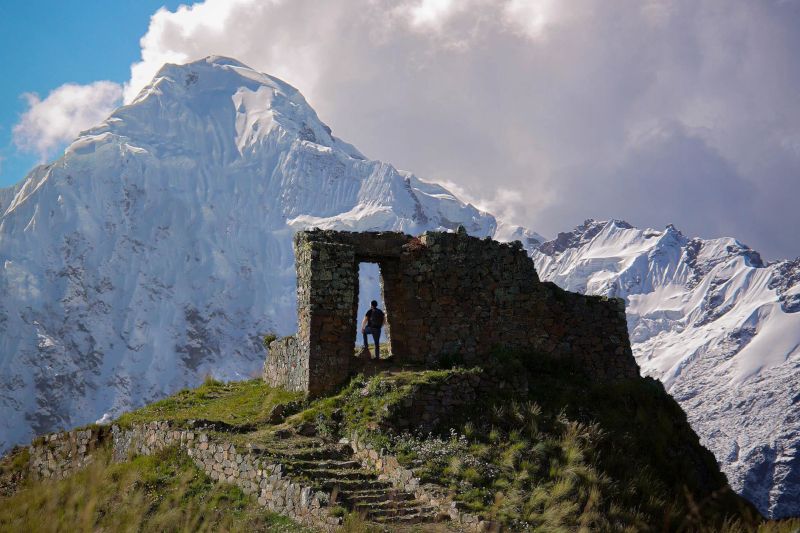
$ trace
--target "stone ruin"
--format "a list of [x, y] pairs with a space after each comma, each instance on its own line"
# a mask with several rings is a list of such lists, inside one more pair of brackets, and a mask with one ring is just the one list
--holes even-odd
[[322, 230], [300, 231], [294, 237], [297, 277], [298, 333], [271, 342], [262, 378], [269, 384], [317, 396], [334, 391], [365, 363], [354, 355], [357, 331], [362, 317], [358, 316], [359, 290], [359, 262], [377, 263], [380, 267], [382, 299], [390, 332], [393, 365], [435, 366], [444, 357], [457, 357], [469, 365], [481, 363], [496, 348], [522, 349], [575, 360], [600, 381], [639, 376], [639, 370], [630, 348], [623, 300], [583, 295], [562, 290], [551, 282], [540, 282], [532, 260], [518, 241], [508, 244], [469, 236], [461, 228], [456, 232], [427, 232], [418, 237], [396, 232], [353, 232]]

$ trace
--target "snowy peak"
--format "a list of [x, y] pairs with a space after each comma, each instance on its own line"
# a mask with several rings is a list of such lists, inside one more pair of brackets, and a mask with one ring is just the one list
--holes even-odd
[[507, 242], [520, 241], [526, 250], [531, 253], [545, 242], [549, 240], [534, 231], [528, 229], [521, 226], [508, 223], [506, 221], [498, 220], [497, 227], [494, 234], [494, 239], [503, 242]]
[[132, 103], [117, 110], [102, 124], [83, 133], [67, 151], [86, 151], [89, 145], [109, 141], [109, 135], [124, 139], [158, 157], [163, 154], [182, 153], [191, 156], [238, 158], [250, 155], [261, 146], [271, 143], [307, 142], [358, 159], [364, 159], [364, 155], [352, 146], [333, 137], [330, 128], [322, 122], [298, 90], [280, 79], [258, 72], [235, 60], [218, 56], [212, 56], [183, 65], [165, 64], [150, 83], [144, 87]]
[[637, 229], [624, 222], [588, 220], [574, 230], [543, 244], [532, 253], [541, 279], [552, 281], [569, 290], [625, 298], [632, 348], [643, 373], [660, 379], [685, 409], [694, 428], [717, 457], [735, 489], [756, 504], [763, 513], [779, 517], [800, 514], [797, 497], [800, 484], [800, 408], [796, 395], [800, 372], [800, 260], [764, 264], [757, 252], [733, 238], [689, 239], [671, 225], [663, 230]]
[[[37, 434], [85, 424], [142, 404], [198, 382], [209, 373], [220, 379], [245, 379], [261, 366], [265, 354], [260, 338], [269, 331], [285, 336], [296, 329], [293, 231], [314, 226], [358, 231], [393, 230], [416, 234], [429, 230], [455, 230], [460, 224], [476, 237], [494, 235], [495, 218], [465, 203], [444, 188], [380, 161], [368, 160], [358, 150], [335, 137], [295, 87], [230, 59], [213, 57], [183, 65], [165, 65], [132, 103], [116, 110], [106, 121], [82, 133], [56, 162], [35, 168], [18, 186], [0, 190], [0, 380], [0, 452]], [[365, 298], [380, 296], [377, 282], [360, 291]]]
[[591, 241], [601, 232], [605, 229], [612, 231], [616, 228], [623, 229], [631, 229], [632, 227], [626, 222], [617, 220], [605, 221], [596, 221], [592, 219], [587, 219], [584, 223], [576, 227], [573, 231], [569, 232], [559, 233], [555, 239], [542, 243], [538, 249], [542, 254], [553, 255], [561, 253], [570, 248], [577, 248]]

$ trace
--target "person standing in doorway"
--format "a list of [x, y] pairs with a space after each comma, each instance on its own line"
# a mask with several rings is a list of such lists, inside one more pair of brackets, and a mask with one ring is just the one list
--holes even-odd
[[385, 314], [378, 306], [377, 301], [373, 300], [371, 303], [371, 307], [366, 313], [361, 325], [361, 329], [363, 336], [363, 349], [369, 351], [368, 335], [372, 335], [375, 345], [375, 359], [380, 359], [380, 341], [381, 329], [385, 320]]

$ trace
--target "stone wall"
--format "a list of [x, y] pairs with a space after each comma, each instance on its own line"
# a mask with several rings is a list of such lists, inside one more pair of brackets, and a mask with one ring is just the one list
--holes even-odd
[[493, 368], [473, 368], [450, 373], [443, 381], [423, 382], [413, 385], [410, 391], [404, 395], [404, 401], [388, 405], [388, 411], [382, 418], [382, 430], [394, 433], [408, 431], [425, 434], [451, 428], [449, 421], [453, 414], [463, 407], [478, 404], [481, 398], [497, 394], [519, 397], [527, 395], [527, 381], [524, 376], [514, 376], [512, 381], [497, 374]]
[[191, 429], [182, 429], [164, 421], [145, 424], [126, 429], [113, 426], [114, 460], [123, 461], [136, 454], [149, 455], [169, 446], [178, 446], [189, 455], [197, 466], [208, 474], [212, 479], [237, 485], [247, 494], [257, 494], [259, 504], [271, 511], [286, 515], [303, 524], [333, 532], [341, 523], [341, 518], [330, 515], [328, 505], [331, 495], [323, 492], [315, 492], [309, 487], [290, 481], [285, 475], [283, 465], [268, 462], [247, 450], [241, 450], [229, 442], [215, 442], [204, 432]]
[[[270, 384], [320, 395], [341, 385], [353, 369], [353, 341], [360, 318], [356, 316], [358, 297], [358, 262], [367, 261], [379, 263], [386, 316], [392, 328], [392, 354], [398, 363], [436, 364], [443, 356], [459, 355], [468, 364], [481, 363], [496, 347], [519, 348], [576, 360], [600, 381], [638, 376], [638, 369], [630, 349], [623, 300], [588, 296], [563, 291], [553, 284], [540, 282], [532, 261], [519, 242], [507, 243], [471, 237], [464, 233], [428, 232], [417, 238], [395, 232], [361, 233], [316, 230], [296, 233], [294, 242], [298, 277], [298, 335], [292, 351], [287, 344], [273, 343], [270, 348], [278, 357], [268, 356], [263, 377]], [[308, 376], [308, 381], [286, 377], [287, 360], [297, 360], [298, 375]]]
[[[193, 459], [194, 463], [216, 481], [235, 484], [248, 494], [255, 494], [260, 505], [272, 511], [288, 516], [301, 523], [326, 531], [335, 531], [342, 522], [341, 518], [330, 515], [330, 493], [313, 492], [311, 488], [291, 481], [285, 476], [283, 466], [269, 462], [246, 450], [239, 450], [230, 442], [217, 442], [201, 429], [188, 429], [161, 420], [124, 429], [118, 426], [93, 428], [49, 435], [36, 439], [28, 448], [27, 468], [8, 472], [1, 481], [4, 496], [13, 493], [27, 475], [35, 479], [63, 479], [90, 464], [98, 448], [112, 444], [113, 459], [118, 462], [125, 461], [136, 455], [150, 455], [169, 446], [177, 446]], [[2, 459], [13, 461], [12, 455]]]
[[269, 358], [264, 365], [263, 375], [270, 377], [266, 380], [274, 385], [283, 387], [289, 390], [298, 391], [306, 390], [308, 383], [308, 366], [303, 359], [297, 357], [298, 349], [298, 339], [296, 335], [276, 339], [269, 346]]
[[62, 479], [91, 463], [93, 453], [102, 443], [108, 431], [104, 426], [86, 429], [46, 435], [35, 440], [29, 447], [29, 472], [33, 479]]

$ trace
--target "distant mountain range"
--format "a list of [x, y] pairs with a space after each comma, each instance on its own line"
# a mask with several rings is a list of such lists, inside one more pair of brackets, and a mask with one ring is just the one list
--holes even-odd
[[[671, 227], [665, 231], [639, 230], [621, 222], [589, 222], [550, 241], [529, 230], [504, 223], [462, 201], [442, 187], [364, 155], [334, 136], [294, 87], [228, 58], [212, 57], [184, 65], [166, 65], [130, 105], [119, 108], [105, 122], [81, 134], [55, 163], [37, 167], [16, 186], [0, 192], [0, 451], [42, 433], [110, 417], [200, 381], [206, 373], [222, 379], [244, 379], [257, 372], [265, 355], [259, 337], [270, 330], [285, 335], [295, 330], [295, 284], [291, 236], [296, 229], [312, 227], [363, 230], [397, 230], [415, 234], [464, 226], [470, 234], [524, 242], [542, 276], [568, 289], [627, 298], [633, 349], [644, 372], [660, 378], [688, 412], [692, 425], [716, 455], [733, 486], [773, 517], [800, 514], [800, 469], [798, 449], [800, 310], [800, 261], [763, 264], [756, 253], [732, 239], [690, 240]], [[375, 294], [375, 272], [366, 269], [361, 280], [373, 282], [361, 292], [364, 300]]]
[[532, 253], [540, 276], [569, 290], [626, 298], [628, 323], [634, 353], [643, 373], [660, 379], [688, 414], [692, 426], [719, 461], [733, 488], [757, 505], [762, 512], [777, 517], [800, 515], [800, 260], [764, 264], [758, 253], [732, 238], [704, 240], [687, 238], [671, 225], [662, 231], [637, 229], [622, 221], [597, 222], [589, 220], [571, 232], [559, 234], [558, 238], [533, 247]]

